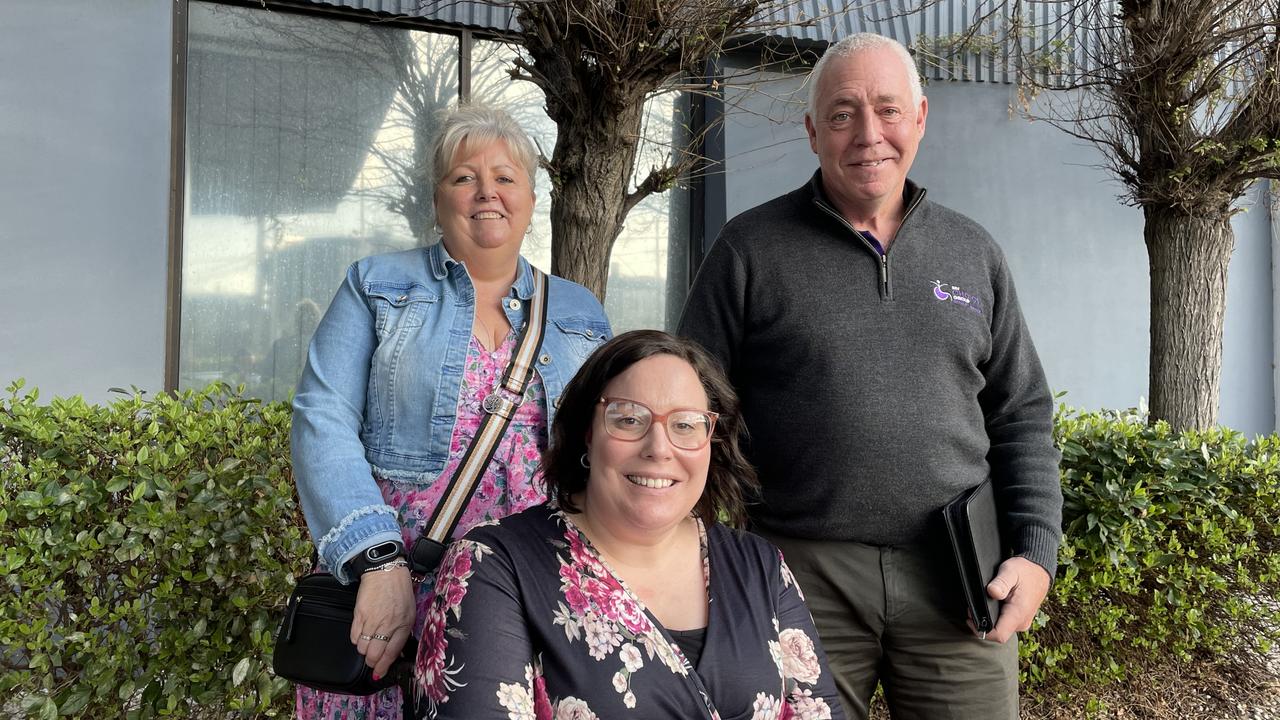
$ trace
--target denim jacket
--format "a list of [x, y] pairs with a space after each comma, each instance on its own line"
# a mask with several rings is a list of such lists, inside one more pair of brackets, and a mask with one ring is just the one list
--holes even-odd
[[[303, 510], [321, 562], [345, 582], [342, 565], [360, 551], [375, 544], [402, 538], [396, 512], [385, 503], [372, 472], [402, 482], [429, 484], [436, 481], [447, 460], [474, 317], [475, 291], [464, 265], [450, 257], [440, 242], [427, 247], [365, 258], [353, 264], [314, 334], [295, 397], [291, 441], [294, 473]], [[585, 287], [551, 276], [548, 287], [547, 330], [534, 367], [545, 390], [547, 423], [551, 423], [561, 392], [586, 357], [612, 334], [599, 301]], [[531, 266], [521, 256], [515, 282], [502, 307], [513, 327], [522, 328], [534, 284]]]

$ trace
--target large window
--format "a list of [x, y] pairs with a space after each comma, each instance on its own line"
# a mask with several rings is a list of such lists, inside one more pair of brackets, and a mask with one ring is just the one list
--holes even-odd
[[[436, 240], [428, 153], [439, 111], [459, 102], [461, 62], [469, 62], [471, 98], [508, 109], [548, 156], [555, 144], [555, 125], [545, 116], [543, 96], [533, 84], [512, 80], [508, 72], [516, 50], [505, 43], [476, 39], [467, 58], [456, 35], [196, 1], [189, 6], [185, 186], [179, 386], [196, 388], [216, 379], [246, 384], [248, 394], [269, 399], [286, 399], [300, 374], [311, 334], [350, 262], [370, 254], [406, 249]], [[688, 282], [686, 201], [676, 192], [650, 198], [633, 210], [613, 252], [606, 308], [617, 330], [672, 325]], [[671, 98], [650, 103], [640, 161], [641, 173], [665, 158], [674, 126], [675, 104]], [[533, 228], [522, 251], [543, 270], [551, 265], [550, 186], [546, 172], [539, 170]]]

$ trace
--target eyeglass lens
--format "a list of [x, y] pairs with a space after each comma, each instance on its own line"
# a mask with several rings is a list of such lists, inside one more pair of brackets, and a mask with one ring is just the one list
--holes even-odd
[[641, 439], [646, 435], [655, 419], [663, 421], [671, 443], [682, 449], [699, 449], [708, 441], [711, 427], [711, 417], [705, 412], [694, 410], [675, 410], [663, 416], [656, 417], [648, 407], [635, 401], [610, 400], [605, 407], [605, 427], [611, 435], [620, 439], [633, 441]]

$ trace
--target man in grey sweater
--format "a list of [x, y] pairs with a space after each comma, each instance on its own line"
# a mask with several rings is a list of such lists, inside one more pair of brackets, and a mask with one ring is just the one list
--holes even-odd
[[[754, 528], [780, 545], [808, 599], [850, 718], [864, 718], [877, 681], [882, 682], [894, 719], [1017, 719], [1017, 635], [1031, 625], [1056, 569], [1062, 501], [1052, 430], [1052, 401], [1002, 253], [985, 231], [969, 218], [925, 199], [925, 191], [906, 178], [925, 128], [927, 106], [911, 56], [899, 43], [878, 35], [854, 35], [829, 48], [812, 72], [806, 128], [820, 167], [807, 185], [738, 216], [727, 225], [698, 272], [679, 330], [702, 344], [723, 362], [743, 400], [751, 454], [763, 481], [763, 502], [752, 509]], [[996, 629], [982, 637], [973, 631], [938, 513], [946, 501], [991, 477], [1008, 556], [987, 591], [1002, 602]]]

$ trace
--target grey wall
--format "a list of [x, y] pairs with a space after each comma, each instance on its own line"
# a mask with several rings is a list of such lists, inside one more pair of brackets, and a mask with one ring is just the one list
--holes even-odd
[[[1011, 86], [985, 83], [938, 83], [926, 88], [929, 105], [926, 134], [910, 177], [929, 189], [930, 198], [965, 213], [982, 223], [1004, 248], [1015, 277], [1022, 304], [1053, 390], [1067, 392], [1062, 402], [1083, 408], [1132, 407], [1147, 395], [1149, 284], [1140, 210], [1119, 204], [1120, 186], [1098, 167], [1101, 156], [1092, 148], [1043, 123], [1033, 123], [1008, 112], [1016, 99]], [[1236, 217], [1237, 248], [1230, 267], [1220, 422], [1248, 433], [1275, 431], [1273, 308], [1270, 231], [1265, 205]], [[765, 86], [728, 92], [726, 201], [729, 217], [803, 183], [817, 166], [803, 129], [803, 89], [799, 78], [770, 75]], [[1254, 192], [1245, 207], [1255, 206], [1265, 194]]]
[[107, 387], [136, 385], [154, 391], [163, 383], [170, 124], [171, 4], [168, 0], [60, 0], [5, 0], [0, 17], [0, 252], [5, 264], [0, 277], [0, 386], [22, 375], [45, 396], [79, 393], [92, 400], [105, 399]]
[[1271, 228], [1271, 251], [1272, 293], [1273, 301], [1271, 309], [1273, 318], [1272, 326], [1273, 359], [1272, 364], [1275, 401], [1275, 417], [1280, 419], [1280, 362], [1276, 362], [1280, 357], [1280, 312], [1277, 312], [1275, 299], [1280, 297], [1280, 181], [1272, 180], [1269, 185]]
[[1274, 329], [1276, 306], [1273, 285], [1274, 247], [1268, 210], [1272, 200], [1264, 183], [1258, 183], [1239, 205], [1244, 211], [1233, 219], [1236, 247], [1229, 269], [1227, 308], [1225, 320], [1220, 420], [1223, 424], [1252, 433], [1274, 431], [1276, 427], [1276, 387], [1274, 383], [1274, 370], [1276, 357]]

